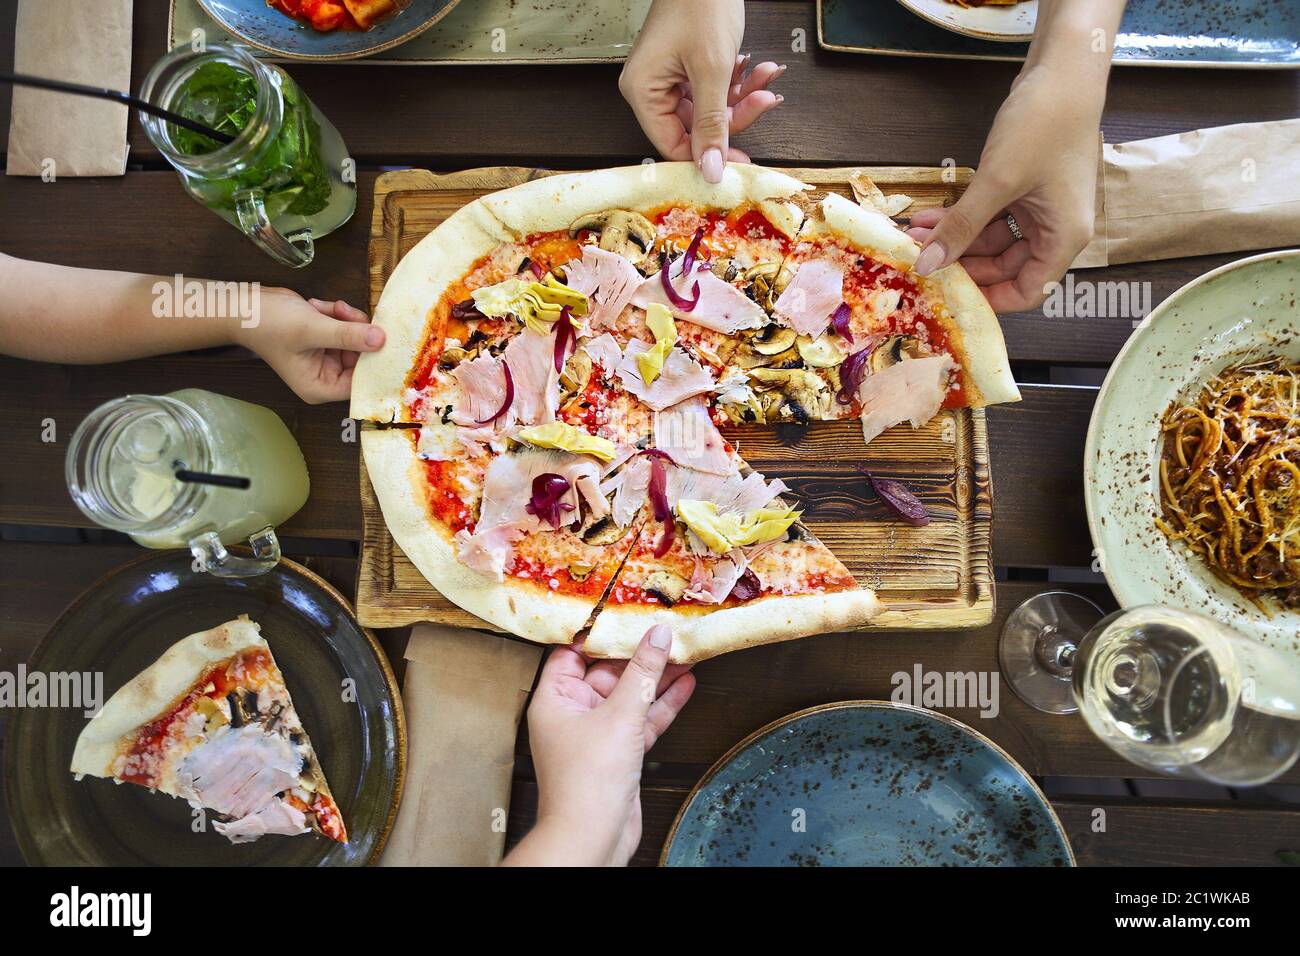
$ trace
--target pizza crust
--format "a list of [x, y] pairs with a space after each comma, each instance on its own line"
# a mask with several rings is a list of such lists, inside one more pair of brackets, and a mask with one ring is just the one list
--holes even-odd
[[448, 531], [433, 522], [415, 493], [420, 476], [416, 469], [418, 458], [404, 429], [363, 430], [362, 449], [370, 480], [392, 537], [414, 565], [439, 592], [465, 610], [512, 633], [538, 643], [570, 643], [589, 618], [599, 599], [539, 591], [536, 586], [510, 578], [498, 582], [461, 564]]
[[430, 311], [449, 286], [462, 278], [480, 258], [514, 238], [475, 201], [459, 209], [425, 237], [398, 263], [384, 288], [371, 322], [386, 330], [386, 343], [379, 351], [360, 355], [353, 376], [349, 417], [388, 423], [401, 419], [406, 379], [422, 349]]
[[266, 641], [261, 638], [259, 625], [243, 616], [210, 630], [194, 633], [173, 644], [161, 657], [118, 690], [84, 729], [78, 739], [70, 767], [72, 774], [112, 777], [112, 765], [118, 756], [121, 739], [170, 709], [210, 667], [249, 648], [267, 648]]
[[704, 613], [680, 613], [671, 608], [616, 605], [606, 606], [598, 615], [582, 648], [590, 657], [624, 659], [631, 658], [647, 628], [655, 624], [667, 624], [673, 632], [671, 663], [689, 664], [743, 648], [854, 628], [865, 624], [882, 609], [873, 591], [866, 589], [825, 593], [764, 597], [745, 604]]
[[[1020, 394], [1011, 372], [999, 321], [982, 292], [958, 262], [927, 276], [921, 281], [935, 287], [954, 317], [961, 354], [953, 357], [962, 363], [971, 408], [1020, 400]], [[890, 258], [889, 264], [911, 271], [921, 247], [881, 212], [858, 205], [837, 194], [828, 194], [821, 204], [821, 221], [809, 220], [806, 229], [837, 234], [853, 245], [878, 250]]]
[[803, 211], [791, 200], [813, 188], [783, 173], [752, 165], [728, 164], [720, 184], [707, 184], [692, 162], [658, 162], [634, 166], [548, 176], [478, 199], [502, 226], [520, 238], [535, 233], [566, 229], [581, 216], [611, 208], [646, 211], [669, 203], [729, 210], [749, 202], [759, 203], [771, 223], [793, 238], [803, 220]]

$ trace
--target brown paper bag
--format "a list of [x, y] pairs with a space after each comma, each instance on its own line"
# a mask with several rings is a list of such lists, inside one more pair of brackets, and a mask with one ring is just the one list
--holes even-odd
[[[6, 170], [9, 175], [40, 176], [51, 182], [60, 177], [123, 175], [126, 167], [128, 110], [125, 105], [63, 93], [14, 86]], [[85, 0], [20, 0], [17, 12], [14, 49], [14, 72], [69, 81], [122, 91], [129, 90], [132, 46], [132, 0], [97, 0], [89, 16]]]
[[1093, 239], [1071, 266], [1075, 269], [1198, 255], [1300, 245], [1300, 119], [1216, 127], [1103, 147], [1099, 187], [1099, 205]]
[[407, 663], [402, 695], [408, 731], [408, 761], [402, 804], [379, 865], [389, 866], [491, 866], [499, 862], [503, 851], [517, 728], [543, 652], [542, 647], [482, 632], [434, 625], [420, 625], [413, 628], [405, 655]]

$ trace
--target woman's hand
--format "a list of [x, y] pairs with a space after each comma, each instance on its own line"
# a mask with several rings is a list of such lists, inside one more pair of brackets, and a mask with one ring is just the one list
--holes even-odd
[[[1124, 0], [1088, 0], [1071, 6], [1058, 3], [1040, 7], [1038, 31], [1028, 60], [997, 115], [969, 188], [951, 208], [924, 210], [913, 216], [908, 234], [924, 244], [913, 270], [924, 276], [959, 259], [998, 313], [1034, 309], [1046, 298], [1048, 284], [1059, 280], [1093, 233], [1099, 154], [1099, 123], [1104, 101], [1111, 45]], [[1010, 212], [1025, 239], [1016, 240], [1005, 217]]]
[[259, 320], [255, 326], [241, 327], [236, 334], [238, 343], [257, 353], [301, 399], [312, 404], [344, 400], [349, 397], [353, 372], [360, 353], [376, 351], [384, 344], [384, 330], [370, 324], [367, 314], [341, 301], [327, 302], [315, 299], [305, 300], [288, 289], [262, 289]]
[[640, 778], [645, 754], [676, 717], [693, 692], [695, 681], [686, 666], [668, 664], [672, 632], [661, 624], [646, 631], [631, 661], [588, 663], [576, 648], [562, 646], [550, 651], [528, 712], [529, 741], [539, 786], [538, 823], [503, 862], [508, 865], [625, 865], [641, 840]]
[[750, 58], [739, 54], [744, 28], [744, 0], [655, 0], [620, 76], [619, 87], [648, 138], [665, 159], [694, 161], [708, 182], [720, 182], [726, 161], [749, 162], [747, 154], [730, 146], [730, 134], [741, 132], [784, 99], [767, 88], [786, 68], [771, 62], [760, 63], [745, 75]]

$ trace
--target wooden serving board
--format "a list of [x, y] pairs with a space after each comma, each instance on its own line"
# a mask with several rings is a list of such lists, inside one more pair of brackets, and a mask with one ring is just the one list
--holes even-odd
[[[811, 530], [833, 550], [860, 582], [876, 590], [886, 608], [868, 628], [952, 629], [983, 626], [992, 620], [994, 605], [991, 541], [992, 498], [985, 417], [982, 410], [946, 410], [921, 429], [896, 426], [865, 447], [857, 420], [796, 425], [723, 427], [724, 435], [756, 470], [787, 483]], [[369, 252], [370, 306], [373, 312], [385, 283], [398, 262], [417, 242], [453, 212], [481, 195], [552, 173], [537, 169], [493, 167], [442, 175], [419, 169], [385, 173], [377, 179]], [[423, 621], [500, 630], [443, 598], [408, 560], [390, 536], [362, 462], [361, 481], [363, 532], [357, 591], [357, 616], [365, 627], [397, 627]], [[969, 181], [970, 169], [871, 166], [866, 172], [886, 194], [904, 192], [915, 200], [909, 211], [952, 203]], [[870, 492], [857, 467], [905, 481], [927, 506], [932, 522], [918, 529], [894, 520]], [[854, 169], [784, 169], [810, 185], [852, 197], [848, 176]]]

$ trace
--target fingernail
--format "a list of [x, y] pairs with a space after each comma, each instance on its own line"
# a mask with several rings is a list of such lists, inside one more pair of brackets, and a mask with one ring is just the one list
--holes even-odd
[[775, 102], [779, 105], [784, 102], [785, 98], [782, 94], [776, 94]]
[[722, 154], [718, 148], [710, 148], [703, 153], [700, 162], [700, 168], [706, 181], [713, 183], [720, 183], [722, 179], [724, 166]]
[[946, 257], [946, 251], [941, 242], [935, 241], [923, 249], [919, 255], [913, 267], [913, 273], [925, 277], [943, 265]]
[[787, 70], [787, 65], [782, 64], [778, 66], [777, 75], [783, 74]]
[[374, 326], [370, 326], [366, 331], [364, 339], [367, 345], [373, 347], [378, 347], [383, 343], [384, 337], [383, 330]]
[[652, 627], [649, 632], [649, 642], [651, 646], [658, 650], [666, 650], [671, 647], [672, 639], [671, 629], [667, 625], [657, 624]]

